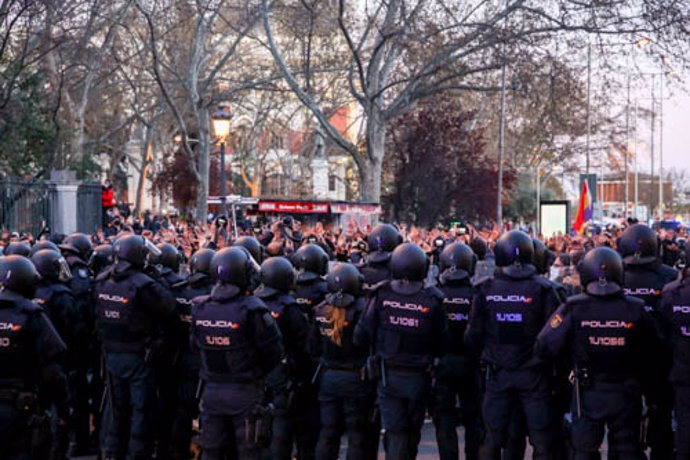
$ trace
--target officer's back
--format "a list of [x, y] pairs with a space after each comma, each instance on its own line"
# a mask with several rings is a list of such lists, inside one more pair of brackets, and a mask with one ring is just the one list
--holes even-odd
[[274, 320], [261, 300], [246, 291], [253, 274], [259, 268], [244, 248], [230, 247], [222, 250], [213, 256], [211, 270], [217, 282], [210, 295], [196, 298], [192, 311], [191, 342], [193, 348], [199, 350], [201, 358], [201, 378], [205, 386], [201, 399], [202, 443], [206, 459], [223, 459], [229, 456], [241, 459], [258, 458], [260, 445], [268, 439], [269, 424], [262, 414], [267, 413], [263, 407], [265, 386], [264, 379], [280, 360], [283, 353], [278, 329]]
[[49, 445], [49, 420], [41, 414], [39, 402], [56, 405], [61, 422], [65, 423], [66, 408], [68, 396], [66, 377], [61, 366], [61, 358], [66, 351], [66, 347], [42, 309], [31, 301], [39, 276], [33, 264], [23, 256], [8, 256], [0, 260], [0, 277], [2, 284], [0, 296], [0, 450], [3, 458], [46, 458]]
[[[98, 276], [95, 286], [97, 327], [105, 357], [107, 383], [113, 417], [107, 429], [104, 449], [106, 459], [115, 458], [125, 454], [125, 448], [133, 458], [146, 458], [153, 453], [153, 417], [156, 407], [154, 374], [152, 366], [162, 347], [162, 337], [171, 335], [177, 323], [174, 300], [169, 291], [143, 272], [148, 253], [157, 253], [157, 248], [140, 236], [128, 234], [119, 237], [114, 244], [115, 264]], [[127, 447], [121, 438], [129, 426], [129, 442]]]
[[322, 302], [327, 292], [327, 285], [323, 278], [326, 274], [328, 270], [328, 256], [324, 250], [316, 244], [310, 243], [299, 248], [292, 256], [292, 261], [298, 271], [297, 283], [295, 288], [294, 295], [297, 302], [310, 319], [313, 318], [313, 308], [317, 305]]

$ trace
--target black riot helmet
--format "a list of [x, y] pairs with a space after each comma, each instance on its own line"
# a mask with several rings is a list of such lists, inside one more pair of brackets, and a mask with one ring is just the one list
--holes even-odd
[[6, 256], [13, 255], [17, 255], [25, 257], [29, 257], [31, 252], [29, 245], [23, 242], [10, 242], [5, 248], [3, 254]]
[[393, 280], [401, 280], [413, 282], [423, 281], [427, 274], [429, 262], [426, 254], [418, 245], [411, 243], [403, 243], [395, 249], [391, 255], [390, 264], [391, 275]]
[[445, 284], [450, 281], [459, 281], [467, 279], [474, 275], [475, 268], [477, 260], [477, 256], [469, 246], [462, 243], [456, 242], [445, 247], [440, 256], [439, 262], [440, 278], [441, 282]]
[[538, 273], [542, 275], [547, 274], [549, 270], [555, 261], [556, 257], [553, 252], [548, 249], [539, 239], [534, 238], [533, 241], [534, 249], [533, 264], [536, 268]]
[[92, 249], [92, 244], [90, 238], [83, 233], [73, 233], [66, 237], [60, 245], [62, 250], [79, 256], [82, 260], [87, 261], [91, 255]]
[[112, 245], [107, 244], [103, 244], [95, 247], [88, 262], [88, 265], [92, 272], [97, 275], [99, 273], [114, 262], [114, 254]]
[[10, 255], [0, 259], [0, 287], [4, 290], [12, 291], [27, 298], [33, 298], [37, 284], [41, 278], [34, 265], [28, 258], [18, 255]]
[[125, 234], [116, 238], [113, 246], [113, 250], [116, 261], [125, 261], [137, 268], [143, 268], [149, 254], [155, 256], [160, 255], [160, 250], [148, 240], [142, 236], [131, 234]]
[[243, 247], [247, 249], [257, 263], [261, 264], [263, 260], [263, 249], [261, 245], [258, 240], [253, 237], [249, 236], [243, 236], [234, 241], [233, 246], [239, 246]]
[[207, 248], [203, 248], [195, 252], [192, 256], [190, 263], [190, 270], [192, 274], [201, 273], [211, 276], [211, 261], [216, 252], [215, 250]]
[[395, 248], [401, 244], [403, 240], [402, 236], [396, 228], [390, 224], [378, 224], [367, 237], [367, 242], [369, 253], [368, 261], [374, 263], [382, 263], [389, 260], [392, 252]]
[[495, 244], [494, 250], [496, 265], [499, 267], [507, 267], [514, 264], [533, 264], [534, 248], [532, 240], [525, 232], [517, 230], [512, 230], [502, 235]]
[[180, 260], [180, 254], [176, 247], [169, 243], [161, 243], [157, 245], [160, 254], [149, 254], [148, 259], [148, 263], [155, 266], [159, 266], [171, 269], [175, 273], [179, 272]]
[[328, 264], [329, 258], [325, 251], [317, 244], [306, 244], [297, 250], [292, 257], [293, 262], [298, 271], [298, 281], [305, 282], [313, 280], [326, 274], [328, 270]]
[[248, 288], [254, 276], [258, 274], [259, 269], [247, 250], [241, 247], [227, 247], [217, 252], [213, 257], [211, 261], [211, 273], [215, 280], [222, 284], [236, 286], [241, 292]]
[[629, 265], [642, 265], [652, 263], [658, 259], [658, 254], [659, 244], [657, 236], [653, 229], [643, 224], [634, 224], [626, 229], [618, 241], [618, 251], [623, 258], [625, 263]]
[[30, 256], [32, 256], [39, 251], [47, 249], [54, 251], [59, 253], [60, 251], [59, 247], [54, 243], [48, 240], [40, 240], [31, 247]]
[[63, 256], [58, 252], [48, 249], [44, 249], [37, 252], [32, 256], [31, 260], [39, 274], [44, 279], [52, 281], [67, 282], [71, 280], [72, 278], [71, 272], [67, 263]]
[[328, 273], [327, 280], [328, 290], [330, 294], [327, 300], [334, 306], [339, 307], [346, 307], [352, 304], [361, 293], [364, 277], [354, 265], [347, 263], [339, 263]]
[[618, 293], [623, 290], [624, 274], [623, 261], [620, 255], [612, 249], [607, 247], [597, 247], [586, 254], [579, 269], [581, 284], [587, 293], [597, 296], [604, 296]]
[[280, 256], [278, 257], [271, 257], [265, 260], [261, 265], [261, 279], [262, 287], [260, 288], [262, 297], [268, 296], [277, 293], [288, 293], [294, 288], [297, 276], [295, 269], [291, 262], [285, 257]]

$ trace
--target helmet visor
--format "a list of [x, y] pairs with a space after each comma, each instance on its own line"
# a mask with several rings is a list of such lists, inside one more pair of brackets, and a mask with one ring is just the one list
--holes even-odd
[[160, 249], [150, 241], [148, 239], [144, 238], [145, 250], [147, 254], [152, 256], [159, 257], [162, 253]]
[[64, 258], [60, 257], [57, 262], [58, 262], [58, 278], [60, 282], [69, 282], [72, 278], [71, 271], [68, 264]]

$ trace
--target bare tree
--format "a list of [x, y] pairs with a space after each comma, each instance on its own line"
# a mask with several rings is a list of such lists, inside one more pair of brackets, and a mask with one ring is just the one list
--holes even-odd
[[[268, 46], [279, 70], [299, 99], [314, 115], [328, 136], [351, 155], [358, 168], [362, 199], [376, 202], [380, 200], [382, 166], [385, 153], [386, 130], [391, 121], [412, 108], [419, 101], [446, 91], [496, 91], [496, 71], [519, 55], [565, 38], [585, 40], [588, 33], [603, 36], [638, 33], [653, 35], [671, 52], [676, 45], [687, 51], [687, 30], [683, 24], [689, 17], [688, 6], [672, 0], [657, 2], [652, 6], [647, 3], [613, 2], [590, 4], [567, 0], [549, 2], [521, 0], [493, 1], [398, 0], [349, 3], [339, 0], [337, 11], [323, 6], [333, 3], [317, 0], [302, 3], [305, 17], [311, 17], [316, 10], [321, 16], [321, 21], [330, 22], [333, 33], [338, 34], [345, 50], [342, 57], [348, 69], [342, 83], [363, 114], [365, 127], [361, 144], [348, 140], [332, 126], [324, 109], [299, 80], [294, 65], [290, 65], [289, 51], [281, 46], [280, 39], [285, 29], [279, 18], [292, 17], [284, 12], [295, 7], [278, 5], [262, 0], [262, 18]], [[675, 55], [680, 57], [684, 54], [676, 50]], [[311, 67], [303, 64], [300, 69]]]

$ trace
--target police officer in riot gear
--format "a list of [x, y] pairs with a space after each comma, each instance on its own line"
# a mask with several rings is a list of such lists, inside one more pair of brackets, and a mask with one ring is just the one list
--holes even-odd
[[3, 255], [7, 256], [12, 255], [17, 255], [25, 257], [30, 257], [31, 249], [29, 245], [23, 242], [19, 242], [15, 241], [10, 243], [4, 248]]
[[257, 270], [255, 263], [245, 250], [233, 247], [220, 250], [212, 259], [212, 272], [217, 282], [210, 295], [196, 299], [192, 313], [191, 340], [193, 348], [198, 349], [201, 357], [201, 378], [205, 384], [201, 400], [202, 458], [209, 460], [232, 458], [243, 460], [259, 458], [261, 444], [267, 441], [270, 421], [265, 404], [265, 377], [281, 360], [283, 352], [278, 328], [275, 321], [264, 304], [259, 298], [247, 293], [246, 289], [253, 271]]
[[[177, 405], [177, 394], [178, 386], [175, 360], [179, 358], [179, 349], [185, 341], [180, 341], [182, 331], [172, 331], [171, 335], [164, 338], [166, 343], [154, 363], [158, 401], [156, 412], [156, 456], [160, 458], [169, 458], [173, 455], [172, 450], [172, 432]], [[153, 254], [149, 254], [147, 259], [148, 273], [168, 290], [175, 299], [179, 298], [187, 282], [178, 274], [181, 256], [176, 247], [169, 243], [161, 243], [157, 245], [159, 251]]]
[[[89, 346], [90, 331], [86, 322], [83, 318], [74, 297], [66, 284], [71, 280], [71, 273], [66, 261], [59, 252], [49, 249], [37, 251], [31, 259], [41, 277], [35, 293], [35, 302], [44, 309], [61, 338], [65, 341], [68, 351], [65, 361], [65, 370], [70, 377], [79, 370], [78, 366], [80, 355], [76, 352]], [[53, 424], [53, 433], [54, 437], [51, 455], [51, 459], [66, 459], [69, 442], [67, 426], [57, 424]], [[87, 403], [76, 399], [85, 396], [75, 391], [75, 387], [71, 385], [71, 407]], [[71, 417], [69, 427], [74, 429], [78, 421]], [[72, 417], [77, 413], [72, 410]]]
[[249, 236], [242, 236], [233, 242], [233, 246], [239, 246], [243, 247], [248, 250], [251, 255], [258, 264], [262, 264], [264, 257], [264, 250], [260, 242], [256, 238]]
[[366, 434], [369, 410], [374, 401], [375, 389], [371, 382], [366, 380], [364, 370], [369, 350], [353, 343], [354, 330], [361, 316], [365, 312], [366, 301], [362, 294], [363, 275], [351, 264], [340, 263], [331, 270], [327, 278], [329, 293], [324, 301], [316, 308], [315, 317], [321, 336], [321, 356], [319, 397], [321, 417], [321, 427], [315, 458], [327, 460], [337, 460], [340, 448], [340, 439], [343, 432], [347, 434], [347, 459], [364, 459], [366, 454]]
[[293, 440], [297, 442], [297, 434], [302, 432], [298, 424], [302, 418], [300, 412], [305, 409], [295, 404], [295, 394], [303, 392], [313, 376], [313, 367], [307, 344], [310, 328], [309, 320], [291, 294], [296, 282], [296, 272], [290, 261], [283, 257], [271, 257], [261, 264], [261, 284], [255, 294], [264, 302], [275, 320], [281, 332], [285, 358], [268, 376], [267, 383], [270, 399], [274, 409], [273, 429], [269, 457], [278, 460], [288, 460], [292, 458]]
[[429, 263], [426, 255], [420, 247], [410, 242], [399, 246], [392, 253], [390, 262], [392, 281], [380, 285], [373, 293], [365, 314], [359, 322], [355, 331], [355, 343], [364, 347], [373, 346], [374, 354], [368, 365], [373, 376], [378, 378], [378, 397], [385, 431], [386, 459], [415, 459], [431, 383], [431, 371], [436, 361], [443, 355], [448, 335], [447, 319], [442, 303], [443, 295], [437, 288], [424, 286]]
[[[69, 282], [69, 286], [83, 319], [91, 331], [94, 327], [94, 321], [92, 287], [91, 275], [88, 266], [88, 261], [92, 252], [92, 245], [88, 236], [82, 233], [73, 233], [65, 238], [59, 246], [71, 271], [72, 277]], [[74, 357], [75, 367], [70, 374], [70, 387], [74, 396], [74, 418], [75, 454], [85, 454], [90, 452], [89, 390], [87, 376], [91, 366], [91, 373], [96, 374], [100, 370], [93, 367], [98, 358], [89, 355], [91, 349], [87, 346], [81, 346]]]
[[179, 327], [177, 358], [174, 363], [176, 388], [176, 408], [173, 418], [171, 442], [169, 455], [174, 460], [189, 460], [193, 421], [198, 415], [198, 409], [199, 403], [197, 393], [199, 382], [200, 359], [198, 353], [190, 348], [189, 340], [193, 299], [210, 294], [215, 281], [211, 275], [211, 261], [216, 251], [205, 248], [195, 252], [190, 259], [190, 275], [185, 284], [183, 289], [174, 290], [178, 315], [180, 320]]
[[[177, 320], [173, 298], [168, 291], [143, 272], [148, 254], [158, 252], [157, 248], [144, 238], [137, 235], [129, 234], [118, 237], [113, 246], [116, 263], [98, 276], [95, 287], [97, 326], [103, 349], [109, 399], [112, 415], [105, 437], [104, 453], [106, 460], [119, 458], [127, 451], [131, 459], [149, 459], [153, 453], [154, 441], [153, 429], [156, 405], [155, 384], [152, 362], [162, 343], [161, 338], [174, 329]], [[124, 439], [128, 439], [128, 445], [123, 444]]]
[[378, 224], [367, 237], [367, 248], [369, 253], [366, 258], [366, 262], [360, 269], [364, 277], [364, 289], [367, 294], [379, 283], [390, 280], [390, 271], [388, 265], [392, 252], [398, 245], [402, 244], [403, 239], [401, 235], [395, 227], [389, 224]]
[[164, 284], [168, 289], [174, 289], [185, 281], [179, 274], [180, 262], [181, 257], [179, 251], [171, 243], [162, 243], [157, 245], [160, 254], [150, 254], [147, 262], [151, 267], [155, 269], [154, 277]]
[[321, 302], [327, 292], [327, 286], [323, 277], [328, 273], [328, 257], [321, 247], [315, 244], [308, 244], [300, 247], [292, 256], [291, 259], [295, 267], [298, 271], [297, 284], [295, 290], [295, 297], [298, 303], [309, 317], [313, 317], [313, 308]]
[[114, 260], [112, 245], [108, 244], [103, 244], [95, 247], [89, 260], [88, 265], [94, 277], [98, 276], [100, 272], [112, 265]]
[[54, 243], [48, 240], [40, 240], [34, 244], [31, 248], [30, 253], [31, 258], [37, 252], [41, 250], [47, 249], [52, 250], [56, 252], [60, 252], [59, 247]]
[[[686, 267], [678, 280], [669, 284], [664, 288], [659, 308], [663, 319], [664, 331], [664, 337], [672, 353], [673, 358], [669, 379], [674, 388], [675, 397], [674, 410], [677, 425], [675, 438], [676, 460], [690, 460], [690, 407], [690, 267]], [[690, 261], [690, 245], [685, 245], [685, 259]]]
[[49, 420], [41, 411], [42, 405], [51, 404], [55, 405], [62, 424], [67, 414], [68, 392], [66, 378], [61, 365], [61, 360], [66, 350], [66, 346], [41, 308], [30, 300], [34, 297], [36, 285], [40, 278], [33, 264], [23, 256], [11, 255], [0, 259], [0, 450], [3, 458], [14, 459], [39, 459], [48, 458], [49, 430]]
[[[431, 410], [436, 430], [436, 436], [441, 460], [457, 460], [459, 456], [457, 428], [461, 420], [465, 430], [465, 452], [467, 460], [476, 460], [482, 436], [480, 397], [479, 366], [475, 357], [465, 351], [464, 334], [468, 323], [475, 290], [470, 280], [474, 274], [477, 258], [470, 247], [461, 243], [452, 243], [444, 248], [439, 257], [439, 288], [444, 295], [443, 302], [448, 319], [450, 342], [448, 353], [442, 357], [436, 369]], [[458, 399], [460, 403], [460, 420], [458, 416], [457, 404]]]
[[[678, 278], [678, 271], [662, 264], [659, 258], [659, 241], [656, 233], [650, 227], [640, 224], [635, 224], [626, 229], [618, 242], [618, 250], [624, 260], [625, 268], [624, 288], [626, 293], [644, 301], [646, 309], [660, 325], [659, 303], [664, 286]], [[673, 403], [673, 389], [668, 380], [671, 364], [670, 356], [662, 348], [655, 352], [657, 356], [653, 373], [656, 377], [650, 384], [646, 396], [648, 427], [646, 431], [646, 443], [651, 449], [650, 460], [667, 460], [673, 457], [673, 436], [671, 424], [671, 414]]]
[[481, 360], [486, 369], [486, 390], [483, 407], [486, 436], [480, 452], [480, 458], [498, 459], [507, 440], [510, 416], [517, 406], [525, 414], [530, 440], [534, 448], [534, 458], [550, 458], [554, 455], [553, 451], [555, 439], [550, 403], [550, 390], [543, 364], [533, 353], [534, 341], [546, 320], [559, 304], [558, 297], [551, 285], [537, 275], [533, 262], [534, 248], [531, 238], [521, 231], [513, 230], [501, 236], [497, 242], [494, 249], [498, 270], [494, 278], [483, 283], [476, 295], [465, 339], [468, 346], [477, 352], [482, 351]]
[[[310, 336], [308, 346], [312, 359], [312, 364], [309, 373], [312, 377], [316, 370], [319, 358], [317, 348], [318, 340], [314, 318], [314, 308], [323, 301], [327, 292], [327, 284], [324, 278], [328, 271], [328, 256], [324, 250], [316, 244], [311, 243], [301, 246], [290, 258], [298, 271], [297, 281], [294, 293], [296, 301], [309, 320], [310, 324]], [[310, 378], [300, 386], [295, 389], [293, 403], [300, 408], [295, 414], [294, 422], [297, 430], [296, 437], [298, 454], [300, 459], [310, 459], [314, 458], [320, 424], [319, 417], [318, 390], [311, 384], [314, 379]]]
[[609, 434], [609, 452], [620, 459], [644, 459], [639, 439], [642, 380], [650, 369], [652, 344], [658, 339], [651, 318], [644, 312], [643, 301], [623, 294], [624, 271], [621, 257], [610, 248], [600, 247], [591, 251], [585, 256], [581, 270], [581, 277], [584, 293], [570, 298], [551, 317], [538, 336], [537, 347], [539, 353], [557, 359], [567, 358], [573, 367], [572, 378], [574, 386], [572, 408], [571, 442], [575, 450], [575, 459], [600, 458], [599, 449], [607, 427]]

